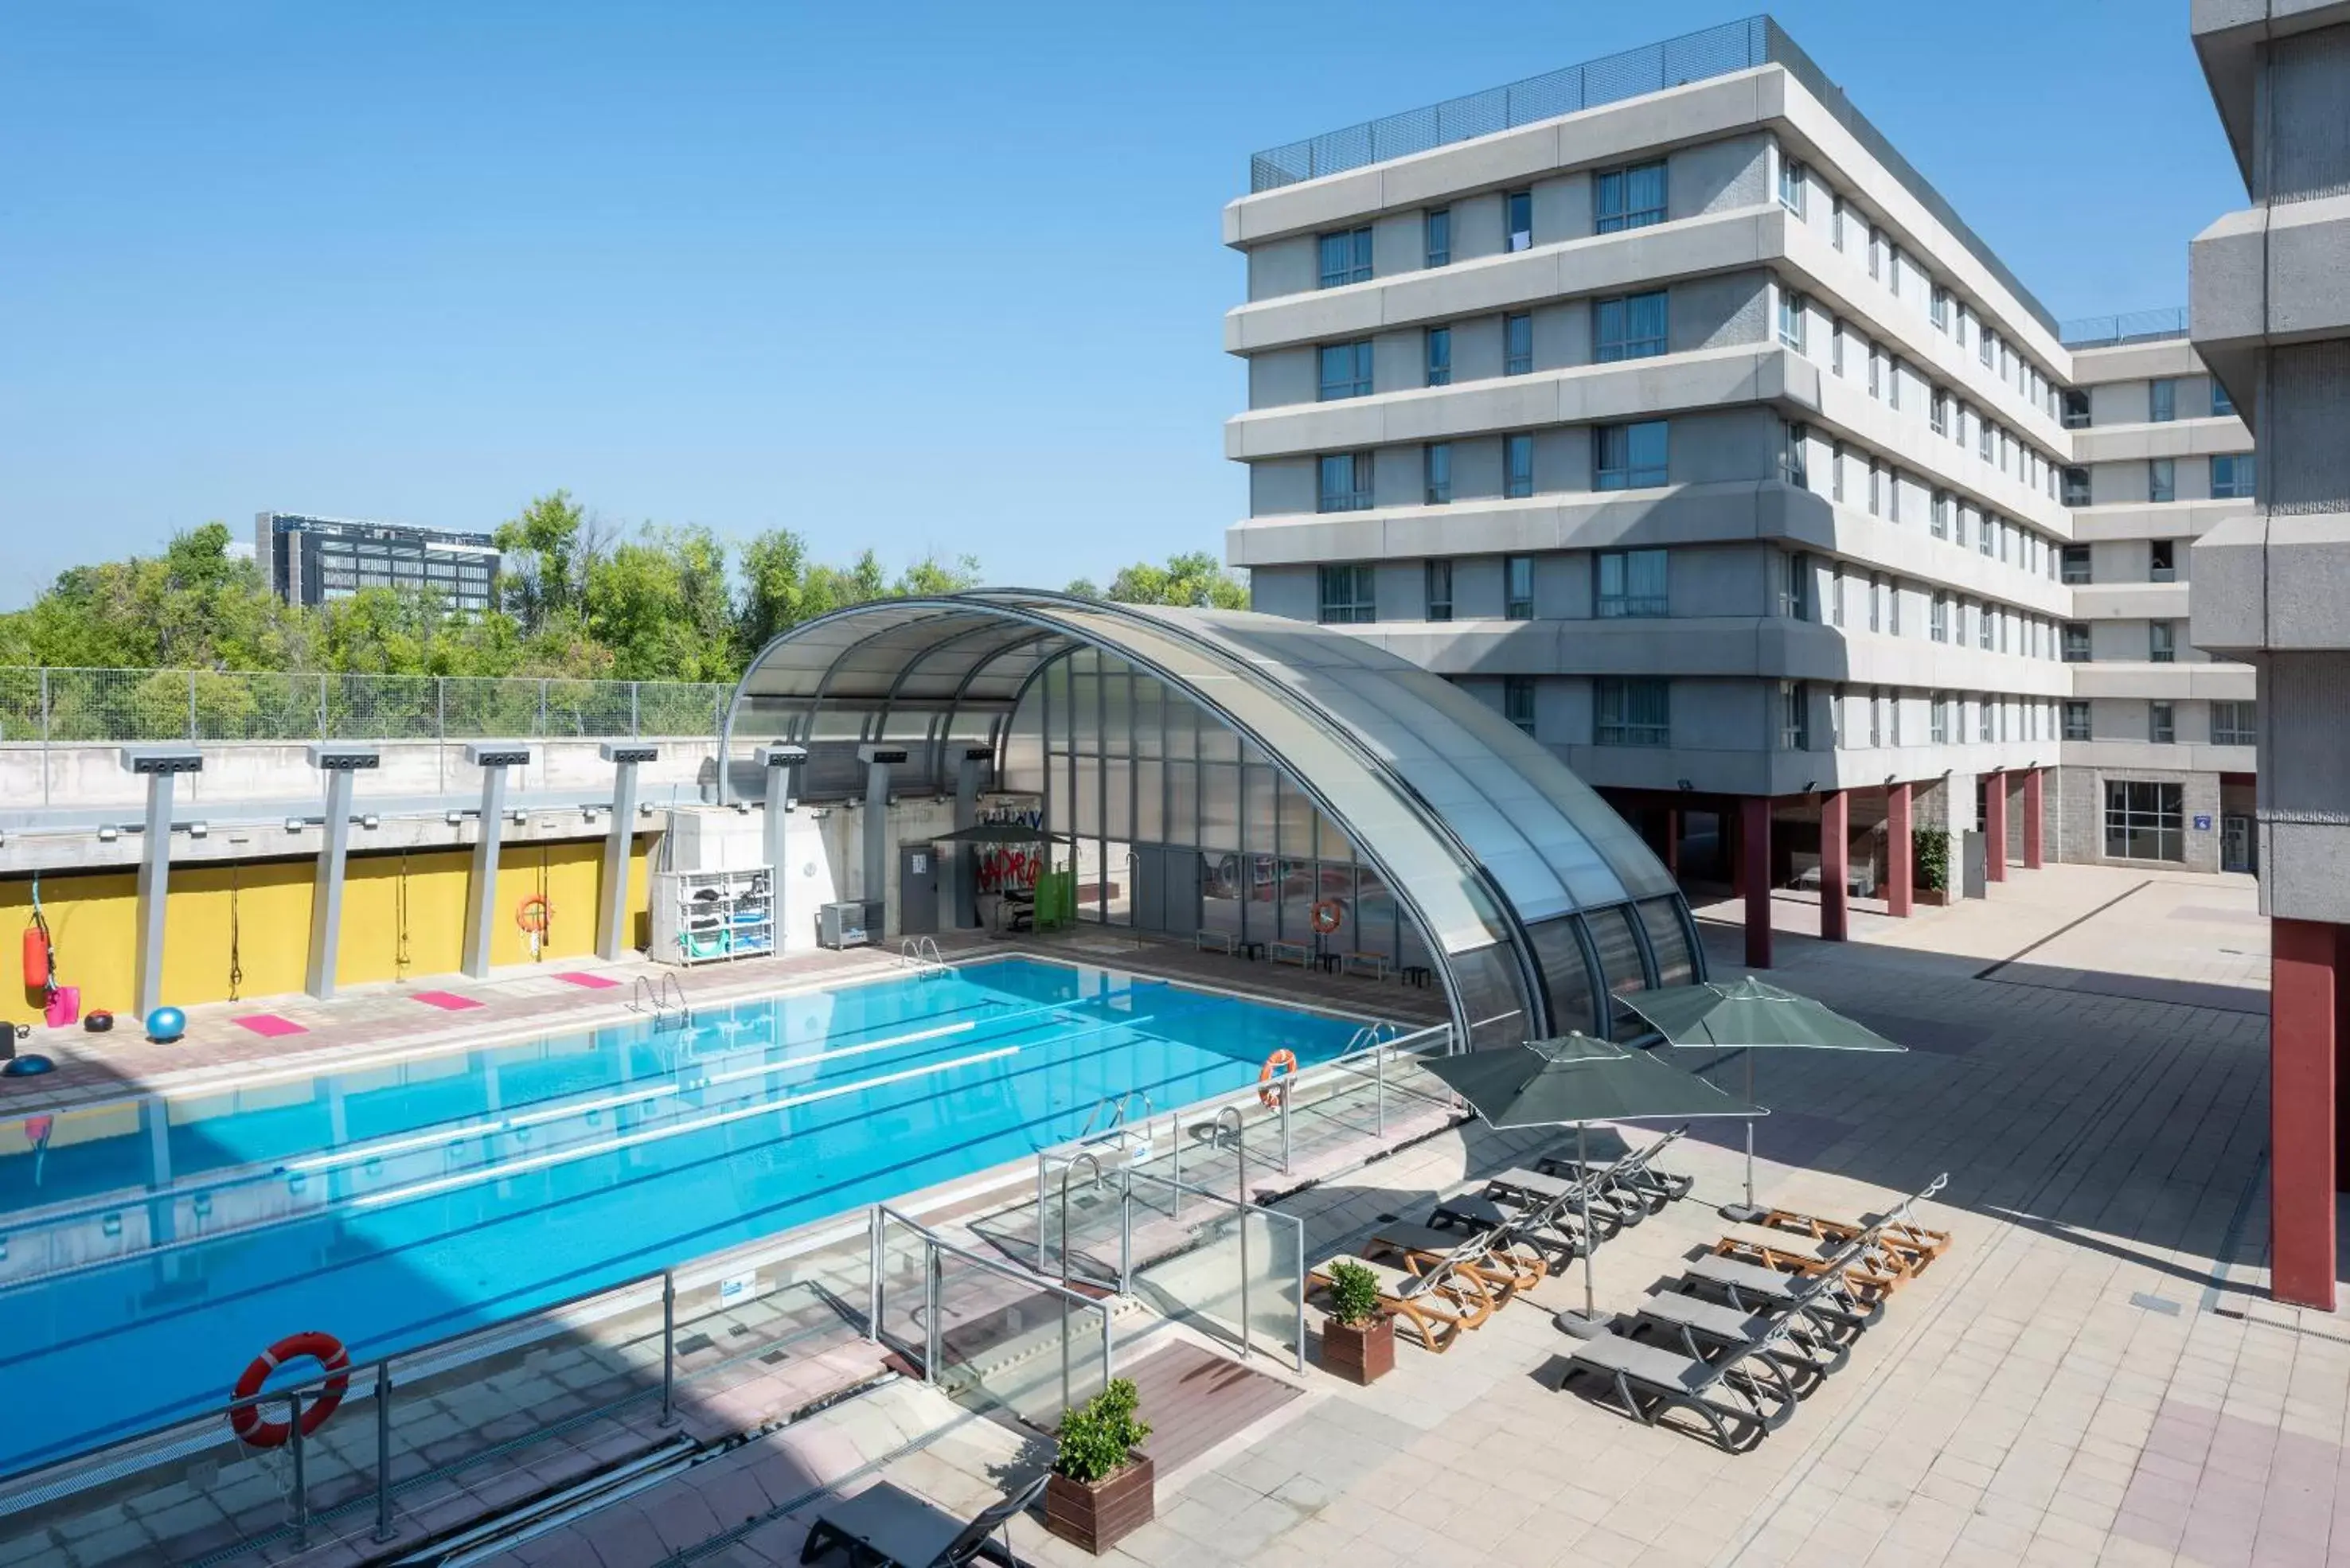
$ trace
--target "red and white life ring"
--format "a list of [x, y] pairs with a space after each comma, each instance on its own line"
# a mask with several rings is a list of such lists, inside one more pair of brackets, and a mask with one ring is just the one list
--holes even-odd
[[1343, 922], [1344, 907], [1336, 898], [1325, 898], [1315, 903], [1311, 909], [1311, 926], [1315, 933], [1326, 936], [1336, 932]]
[[1277, 1075], [1283, 1076], [1295, 1074], [1298, 1070], [1298, 1060], [1292, 1051], [1284, 1048], [1276, 1050], [1266, 1058], [1261, 1069], [1259, 1096], [1262, 1104], [1268, 1108], [1276, 1108], [1280, 1102], [1281, 1090], [1275, 1087]]
[[[272, 1373], [286, 1362], [307, 1356], [317, 1361], [325, 1371], [339, 1375], [327, 1381], [316, 1401], [303, 1410], [300, 1419], [303, 1437], [313, 1436], [333, 1414], [349, 1387], [348, 1359], [345, 1346], [335, 1336], [319, 1331], [307, 1331], [280, 1338], [249, 1364], [234, 1386], [234, 1398], [247, 1401], [259, 1393]], [[240, 1403], [230, 1411], [230, 1424], [236, 1436], [250, 1447], [267, 1449], [282, 1446], [291, 1434], [289, 1422], [265, 1418], [259, 1403]]]

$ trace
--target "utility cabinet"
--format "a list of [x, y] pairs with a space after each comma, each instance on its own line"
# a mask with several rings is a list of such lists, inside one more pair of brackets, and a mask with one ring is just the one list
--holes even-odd
[[771, 954], [777, 950], [772, 867], [759, 866], [733, 870], [656, 871], [650, 880], [651, 960], [658, 962], [684, 965]]

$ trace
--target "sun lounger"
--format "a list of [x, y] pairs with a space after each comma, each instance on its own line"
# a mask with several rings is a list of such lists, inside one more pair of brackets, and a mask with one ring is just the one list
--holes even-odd
[[1722, 1294], [1731, 1306], [1750, 1311], [1783, 1313], [1800, 1309], [1821, 1323], [1857, 1329], [1870, 1326], [1882, 1316], [1884, 1297], [1858, 1290], [1842, 1273], [1824, 1272], [1814, 1275], [1793, 1274], [1710, 1252], [1687, 1263], [1680, 1282], [1698, 1285]]
[[1752, 1224], [1731, 1225], [1714, 1244], [1715, 1252], [1784, 1272], [1809, 1274], [1834, 1268], [1846, 1272], [1856, 1282], [1888, 1294], [1915, 1272], [1909, 1261], [1883, 1243], [1878, 1232], [1870, 1231], [1850, 1239], [1833, 1242]]
[[[1662, 1171], [1656, 1167], [1656, 1159], [1687, 1132], [1684, 1127], [1671, 1131], [1645, 1147], [1629, 1153], [1628, 1162], [1619, 1156], [1600, 1168], [1609, 1171], [1610, 1187], [1637, 1196], [1650, 1212], [1659, 1212], [1667, 1204], [1686, 1196], [1693, 1186], [1693, 1176]], [[1544, 1151], [1534, 1161], [1536, 1170], [1570, 1179], [1583, 1174], [1586, 1163], [1577, 1156], [1575, 1140], [1568, 1139]]]
[[1401, 1257], [1408, 1270], [1417, 1274], [1451, 1267], [1486, 1286], [1500, 1304], [1520, 1291], [1533, 1289], [1549, 1271], [1539, 1248], [1516, 1237], [1506, 1223], [1468, 1232], [1397, 1220], [1376, 1231], [1365, 1251], [1373, 1258], [1392, 1253]]
[[1386, 1264], [1359, 1258], [1333, 1259], [1315, 1267], [1308, 1276], [1309, 1288], [1331, 1288], [1331, 1267], [1339, 1261], [1353, 1262], [1372, 1272], [1378, 1283], [1380, 1308], [1407, 1322], [1430, 1351], [1441, 1354], [1464, 1331], [1481, 1325], [1493, 1310], [1490, 1294], [1474, 1282], [1453, 1284], [1448, 1272], [1416, 1275]]
[[1646, 1425], [1655, 1425], [1660, 1413], [1676, 1407], [1702, 1419], [1724, 1450], [1734, 1453], [1750, 1447], [1792, 1415], [1795, 1403], [1781, 1383], [1766, 1383], [1740, 1361], [1711, 1363], [1609, 1333], [1577, 1344], [1569, 1358], [1567, 1378], [1585, 1374], [1604, 1378], [1611, 1385], [1624, 1412]]
[[844, 1552], [854, 1568], [960, 1568], [982, 1558], [1018, 1565], [1007, 1548], [994, 1548], [990, 1538], [1034, 1503], [1045, 1488], [1046, 1477], [1040, 1473], [1032, 1482], [965, 1521], [886, 1481], [824, 1507], [802, 1548], [800, 1562], [808, 1564], [830, 1551]]
[[1864, 1214], [1856, 1221], [1782, 1209], [1769, 1210], [1758, 1222], [1762, 1226], [1791, 1231], [1831, 1242], [1851, 1240], [1872, 1231], [1879, 1235], [1885, 1245], [1915, 1260], [1913, 1272], [1940, 1255], [1949, 1246], [1951, 1233], [1920, 1227], [1908, 1218], [1912, 1207], [1939, 1189], [1948, 1177], [1938, 1177], [1935, 1181], [1883, 1214]]
[[1514, 1167], [1488, 1176], [1482, 1193], [1486, 1198], [1540, 1213], [1579, 1213], [1582, 1208], [1580, 1190], [1588, 1185], [1590, 1207], [1596, 1218], [1603, 1218], [1617, 1229], [1637, 1224], [1650, 1212], [1643, 1197], [1613, 1187], [1614, 1172], [1635, 1157], [1627, 1156], [1625, 1160], [1588, 1175], [1554, 1175], [1526, 1167]]
[[1472, 1192], [1439, 1200], [1430, 1213], [1430, 1227], [1461, 1235], [1489, 1232], [1505, 1228], [1523, 1245], [1540, 1250], [1551, 1272], [1558, 1272], [1582, 1255], [1586, 1244], [1578, 1216], [1571, 1209], [1547, 1220], [1528, 1210], [1507, 1207]]
[[1722, 1353], [1767, 1355], [1799, 1373], [1823, 1375], [1840, 1368], [1849, 1357], [1849, 1346], [1797, 1310], [1782, 1313], [1749, 1311], [1666, 1290], [1652, 1292], [1637, 1309], [1638, 1322], [1678, 1341], [1686, 1353], [1702, 1359], [1714, 1360]]

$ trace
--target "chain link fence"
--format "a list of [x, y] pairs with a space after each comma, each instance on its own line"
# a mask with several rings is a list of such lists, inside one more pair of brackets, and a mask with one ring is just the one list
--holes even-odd
[[172, 670], [0, 668], [0, 744], [56, 744], [156, 742], [450, 741], [496, 738], [716, 737], [733, 688], [718, 683]]

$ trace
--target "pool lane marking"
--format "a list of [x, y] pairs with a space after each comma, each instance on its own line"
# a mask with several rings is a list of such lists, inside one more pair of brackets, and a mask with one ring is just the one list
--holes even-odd
[[733, 1122], [1018, 1054], [1024, 1047], [1009, 1045], [923, 1066], [903, 1070], [772, 1101], [763, 1101], [691, 1121], [610, 1138], [596, 1144], [567, 1147], [346, 1200], [348, 1207], [364, 1209], [379, 1207], [546, 1168], [598, 1154], [613, 1152], [671, 1137], [726, 1125]]

